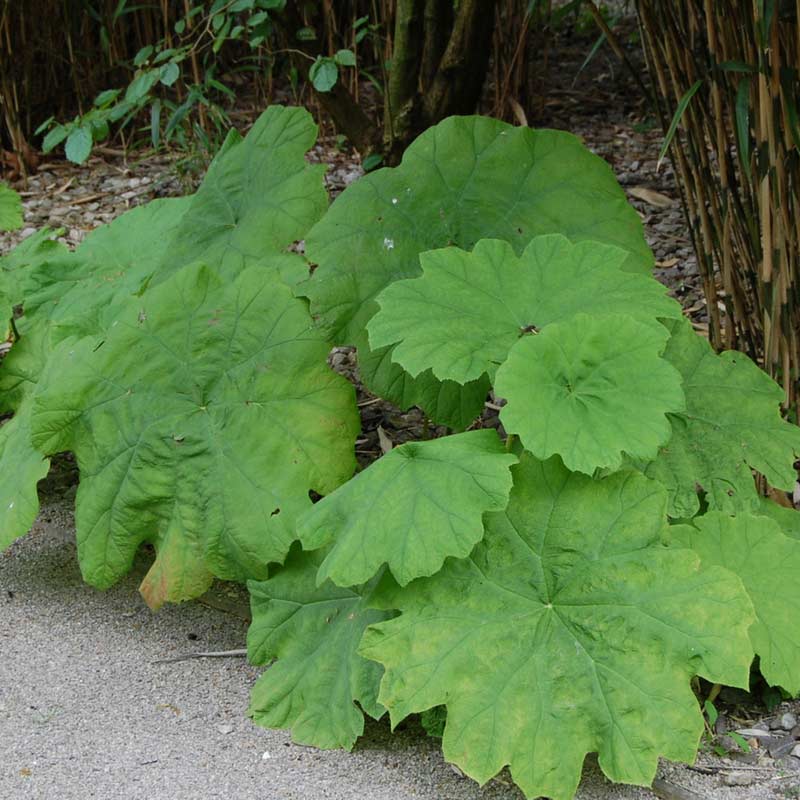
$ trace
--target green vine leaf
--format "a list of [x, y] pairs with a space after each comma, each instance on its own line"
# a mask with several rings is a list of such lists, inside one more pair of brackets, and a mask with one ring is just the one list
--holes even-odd
[[465, 383], [487, 374], [491, 379], [523, 332], [568, 319], [578, 313], [626, 313], [640, 321], [660, 328], [657, 317], [681, 318], [681, 306], [665, 295], [666, 289], [650, 276], [625, 272], [621, 269], [629, 253], [618, 248], [587, 241], [574, 244], [558, 233], [534, 238], [518, 258], [508, 241], [480, 240], [471, 253], [454, 247], [421, 253], [422, 277], [394, 282], [376, 298], [381, 309], [368, 323], [370, 347], [395, 346], [392, 358], [413, 376], [429, 368], [438, 379]]
[[265, 582], [248, 582], [251, 599], [252, 620], [247, 639], [250, 662], [257, 665], [266, 665], [277, 659], [259, 679], [252, 690], [249, 714], [259, 725], [271, 728], [290, 728], [294, 742], [324, 748], [351, 748], [363, 731], [364, 721], [362, 710], [377, 720], [385, 713], [377, 698], [382, 668], [358, 655], [357, 650], [365, 627], [393, 616], [389, 612], [369, 609], [369, 603], [375, 581], [357, 588], [339, 588], [328, 582], [317, 588], [315, 579], [324, 552], [305, 553], [296, 548], [275, 576]]
[[699, 554], [704, 566], [719, 565], [739, 576], [754, 606], [756, 619], [750, 629], [750, 636], [755, 652], [760, 657], [760, 670], [770, 685], [783, 687], [792, 697], [800, 693], [800, 595], [796, 590], [776, 591], [777, 586], [795, 587], [800, 568], [800, 542], [785, 536], [776, 521], [744, 513], [732, 518], [719, 512], [711, 512], [694, 520], [693, 525], [676, 525], [669, 529], [670, 541], [680, 546], [689, 547]]
[[[272, 271], [253, 267], [228, 284], [206, 267], [193, 264], [129, 304], [104, 339], [66, 340], [52, 357], [38, 387], [32, 425], [35, 446], [47, 453], [74, 450], [82, 475], [75, 508], [79, 557], [85, 580], [98, 587], [109, 586], [127, 571], [137, 547], [145, 540], [170, 547], [158, 553], [153, 575], [145, 581], [146, 599], [153, 605], [197, 594], [180, 592], [180, 586], [201, 586], [209, 574], [236, 580], [265, 577], [268, 562], [283, 560], [294, 537], [294, 518], [311, 505], [308, 490], [329, 494], [354, 471], [353, 442], [359, 426], [352, 386], [327, 368], [328, 345], [314, 328], [306, 307]], [[191, 581], [187, 577], [187, 563], [196, 565]]]
[[312, 508], [298, 522], [298, 537], [306, 550], [332, 545], [320, 566], [318, 583], [329, 580], [340, 586], [358, 585], [370, 580], [385, 563], [399, 584], [405, 585], [415, 578], [437, 573], [446, 557], [466, 557], [483, 535], [482, 513], [505, 508], [512, 483], [509, 468], [518, 458], [506, 452], [495, 430], [483, 429], [423, 442], [411, 442], [395, 448]]
[[625, 452], [636, 458], [654, 458], [672, 432], [666, 414], [686, 407], [679, 372], [660, 356], [670, 335], [662, 325], [649, 326], [623, 315], [590, 316], [578, 313], [571, 319], [546, 326], [540, 333], [519, 339], [498, 371], [494, 391], [508, 401], [499, 414], [507, 432], [518, 434], [524, 447], [542, 460], [558, 453], [569, 469], [591, 474], [598, 468], [616, 470], [622, 465]]
[[750, 468], [763, 474], [772, 486], [789, 491], [793, 489], [797, 477], [792, 463], [800, 454], [800, 428], [784, 421], [779, 412], [784, 393], [770, 378], [742, 353], [730, 351], [716, 355], [706, 340], [695, 334], [688, 323], [665, 322], [673, 334], [663, 356], [681, 372], [686, 398], [686, 412], [670, 416], [673, 436], [655, 460], [645, 468], [646, 474], [664, 484], [670, 492], [670, 515], [679, 518], [692, 517], [699, 509], [696, 487], [701, 485], [710, 508], [732, 513], [741, 510], [757, 512], [759, 503]]
[[[311, 300], [312, 312], [337, 344], [358, 344], [360, 360], [365, 358], [366, 325], [379, 308], [374, 298], [393, 281], [420, 275], [419, 255], [423, 252], [453, 245], [470, 251], [479, 239], [492, 238], [508, 241], [519, 254], [534, 236], [559, 232], [573, 241], [592, 240], [617, 246], [629, 253], [623, 268], [635, 272], [648, 272], [653, 263], [638, 216], [628, 203], [609, 166], [568, 133], [516, 127], [486, 117], [452, 117], [427, 130], [406, 151], [399, 167], [371, 172], [345, 190], [306, 238], [306, 255], [319, 266], [302, 290]], [[445, 421], [423, 403], [439, 393], [433, 376], [424, 374], [415, 381], [404, 380], [400, 366], [366, 375], [367, 386], [377, 394], [401, 406], [420, 405], [436, 421]], [[480, 411], [473, 386], [468, 391], [469, 399], [453, 405]]]
[[752, 650], [747, 635], [754, 611], [738, 577], [719, 567], [701, 568], [693, 551], [665, 549], [660, 542], [665, 524], [666, 492], [637, 473], [618, 473], [598, 481], [566, 470], [557, 458], [543, 463], [525, 455], [514, 471], [515, 484], [507, 511], [487, 515], [486, 535], [467, 560], [447, 561], [441, 572], [389, 593], [382, 599], [401, 611], [400, 617], [369, 627], [359, 652], [385, 666], [379, 701], [389, 709], [393, 726], [409, 714], [440, 705], [448, 706], [443, 743], [444, 756], [482, 784], [508, 764], [515, 780], [527, 797], [573, 798], [586, 754], [597, 751], [601, 768], [612, 781], [650, 785], [660, 757], [692, 762], [703, 727], [703, 718], [689, 681], [696, 674], [727, 685], [747, 686]]

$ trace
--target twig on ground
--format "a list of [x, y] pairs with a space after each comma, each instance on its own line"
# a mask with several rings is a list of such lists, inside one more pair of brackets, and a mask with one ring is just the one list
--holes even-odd
[[247, 648], [242, 649], [235, 649], [223, 651], [204, 651], [185, 654], [169, 658], [156, 660], [150, 663], [157, 664], [172, 663], [195, 659], [208, 658], [247, 657]]

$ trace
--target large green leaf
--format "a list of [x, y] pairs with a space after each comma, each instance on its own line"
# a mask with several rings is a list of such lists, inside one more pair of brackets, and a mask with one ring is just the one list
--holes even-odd
[[10, 313], [10, 306], [21, 305], [29, 293], [28, 277], [41, 262], [51, 260], [67, 253], [67, 247], [52, 238], [58, 232], [48, 228], [43, 228], [22, 241], [10, 252], [0, 259], [0, 296], [6, 297], [2, 309], [3, 317]]
[[578, 314], [565, 322], [552, 323], [536, 335], [525, 336], [514, 344], [507, 359], [497, 372], [495, 391], [508, 402], [500, 414], [505, 430], [518, 434], [525, 448], [543, 460], [557, 453], [569, 469], [591, 474], [598, 468], [614, 470], [622, 466], [624, 453], [641, 458], [654, 458], [660, 446], [668, 440], [671, 430], [665, 414], [685, 408], [680, 374], [660, 356], [670, 335], [663, 326], [650, 327], [624, 315], [591, 316]]
[[711, 508], [733, 513], [738, 510], [757, 511], [759, 501], [754, 489], [750, 467], [763, 474], [771, 485], [788, 491], [794, 487], [797, 476], [792, 464], [800, 452], [800, 428], [784, 421], [779, 414], [784, 392], [743, 353], [729, 351], [716, 355], [706, 340], [695, 334], [688, 323], [668, 322], [672, 335], [664, 355], [681, 373], [686, 397], [686, 412], [670, 416], [673, 433], [670, 440], [645, 472], [666, 486], [670, 494], [670, 515], [677, 517], [692, 517], [699, 508], [696, 486], [702, 487]]
[[340, 586], [358, 585], [370, 580], [385, 562], [396, 580], [403, 586], [418, 577], [432, 575], [440, 569], [446, 557], [466, 557], [483, 534], [482, 513], [505, 508], [511, 488], [510, 466], [518, 461], [516, 456], [506, 453], [495, 430], [484, 429], [422, 442], [410, 442], [394, 449], [316, 505], [298, 521], [298, 537], [307, 550], [333, 544], [321, 565], [318, 577], [320, 583], [328, 579]]
[[784, 534], [791, 538], [800, 541], [800, 511], [790, 508], [786, 508], [767, 498], [762, 497], [760, 500], [757, 513], [762, 516], [766, 516], [777, 522]]
[[35, 520], [39, 507], [37, 483], [48, 474], [49, 461], [32, 447], [30, 432], [30, 399], [12, 419], [0, 423], [0, 501], [0, 550], [4, 549], [20, 536], [28, 531]]
[[159, 199], [132, 209], [111, 222], [92, 231], [72, 253], [57, 252], [52, 258], [40, 260], [27, 275], [24, 307], [26, 316], [50, 327], [54, 343], [71, 335], [80, 336], [101, 333], [110, 325], [133, 295], [140, 293], [162, 257], [166, 246], [190, 204], [190, 197]]
[[340, 747], [350, 749], [365, 727], [362, 711], [377, 719], [385, 712], [376, 699], [382, 668], [356, 654], [363, 632], [368, 625], [387, 619], [392, 613], [368, 608], [374, 583], [352, 589], [337, 587], [328, 582], [316, 587], [316, 574], [325, 552], [304, 553], [298, 550], [290, 554], [285, 565], [275, 576], [264, 582], [249, 582], [252, 613], [252, 622], [248, 632], [248, 653], [252, 663], [264, 666], [277, 659], [253, 687], [249, 714], [258, 724], [272, 728], [291, 728], [293, 741], [323, 748]]
[[104, 339], [66, 340], [53, 355], [38, 388], [33, 421], [34, 445], [48, 453], [73, 449], [81, 471], [76, 513], [79, 556], [85, 579], [95, 586], [108, 586], [126, 572], [141, 541], [153, 541], [159, 551], [153, 574], [144, 587], [152, 605], [197, 594], [179, 587], [201, 585], [208, 572], [227, 579], [265, 578], [267, 562], [283, 560], [294, 537], [294, 518], [311, 505], [309, 489], [326, 495], [351, 475], [354, 468], [353, 442], [359, 425], [352, 386], [326, 367], [327, 345], [313, 325], [304, 302], [296, 299], [275, 273], [262, 267], [247, 270], [226, 285], [210, 269], [194, 264], [129, 304]]
[[526, 454], [514, 471], [515, 484], [507, 511], [487, 515], [486, 535], [467, 560], [449, 560], [439, 574], [416, 581], [383, 599], [402, 612], [400, 617], [368, 628], [360, 652], [386, 667], [379, 698], [396, 724], [408, 714], [444, 704], [448, 707], [443, 743], [445, 757], [481, 783], [507, 765], [527, 797], [572, 798], [587, 753], [597, 751], [601, 768], [611, 780], [646, 785], [653, 781], [659, 756], [682, 761], [693, 760], [704, 722], [689, 682], [695, 674], [729, 685], [746, 686], [752, 654], [747, 632], [753, 618], [752, 607], [739, 579], [720, 567], [701, 568], [693, 551], [665, 549], [660, 542], [665, 524], [666, 492], [637, 473], [618, 473], [599, 481], [566, 470], [557, 458], [541, 463]]
[[670, 541], [697, 551], [704, 565], [718, 565], [726, 568], [740, 577], [752, 601], [757, 618], [749, 631], [755, 652], [760, 658], [760, 670], [770, 684], [779, 685], [794, 696], [800, 693], [800, 594], [797, 590], [797, 581], [800, 574], [800, 542], [786, 536], [775, 521], [746, 513], [731, 517], [718, 512], [711, 512], [694, 520], [693, 525], [676, 525], [669, 529]]
[[[632, 271], [648, 271], [653, 263], [638, 216], [628, 204], [607, 163], [589, 152], [576, 137], [563, 132], [516, 127], [485, 117], [452, 117], [427, 130], [406, 150], [400, 167], [371, 172], [345, 190], [306, 238], [306, 253], [319, 266], [303, 290], [311, 298], [312, 311], [338, 344], [357, 344], [363, 359], [365, 325], [378, 309], [374, 297], [395, 280], [420, 275], [419, 253], [453, 245], [470, 250], [479, 239], [494, 238], [509, 241], [518, 254], [537, 234], [560, 233], [575, 241], [589, 239], [618, 246], [629, 253], [624, 267]], [[438, 421], [443, 419], [423, 403], [436, 391], [433, 375], [423, 376], [413, 384], [399, 377], [399, 366], [390, 371], [362, 374], [371, 390], [405, 407], [413, 400]], [[468, 403], [450, 403], [450, 408], [461, 405], [479, 411], [473, 400]]]
[[393, 347], [370, 349], [366, 342], [366, 332], [357, 340], [359, 373], [363, 382], [370, 387], [378, 387], [382, 397], [390, 400], [403, 409], [418, 406], [424, 410], [428, 416], [439, 424], [461, 431], [467, 428], [483, 411], [490, 385], [488, 377], [484, 376], [463, 386], [451, 380], [438, 381], [429, 369], [415, 378], [392, 361]]
[[518, 259], [510, 243], [499, 240], [480, 240], [471, 253], [453, 247], [421, 253], [422, 277], [394, 282], [376, 298], [381, 309], [368, 323], [370, 345], [374, 348], [395, 344], [392, 358], [413, 376], [429, 368], [437, 378], [465, 383], [487, 373], [491, 378], [523, 331], [568, 319], [578, 313], [624, 313], [660, 328], [657, 317], [681, 317], [680, 305], [665, 296], [666, 288], [650, 276], [620, 270], [630, 253], [620, 249], [588, 241], [574, 244], [559, 234], [534, 237]]
[[0, 231], [5, 231], [16, 230], [23, 226], [23, 211], [21, 199], [18, 193], [5, 184], [0, 181]]
[[[176, 269], [197, 260], [212, 265], [225, 278], [233, 277], [246, 267], [267, 261], [274, 267], [276, 254], [283, 254], [292, 243], [304, 237], [311, 226], [321, 218], [329, 203], [323, 180], [325, 165], [308, 165], [304, 154], [316, 142], [317, 128], [310, 114], [304, 108], [273, 105], [263, 113], [244, 139], [233, 131], [215, 158], [175, 232], [169, 248], [165, 250], [155, 280], [163, 280]], [[297, 267], [302, 264], [303, 276], [308, 274], [306, 264], [298, 257], [293, 257]]]

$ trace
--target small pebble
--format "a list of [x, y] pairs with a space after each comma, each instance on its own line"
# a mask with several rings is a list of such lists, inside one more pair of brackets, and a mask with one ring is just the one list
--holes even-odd
[[780, 726], [783, 730], [790, 731], [798, 724], [798, 719], [795, 714], [790, 712], [786, 712], [779, 718]]
[[740, 772], [734, 772], [723, 775], [723, 783], [728, 786], [748, 786], [752, 784], [757, 780], [757, 776], [752, 773]]

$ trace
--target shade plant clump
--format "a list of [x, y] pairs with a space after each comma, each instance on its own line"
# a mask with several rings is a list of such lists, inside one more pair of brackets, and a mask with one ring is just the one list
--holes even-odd
[[[232, 132], [195, 195], [136, 208], [68, 252], [43, 233], [5, 258], [0, 277], [13, 346], [0, 366], [0, 402], [15, 415], [0, 428], [0, 459], [11, 480], [0, 493], [0, 544], [8, 544], [31, 525], [47, 456], [73, 451], [80, 470], [76, 515], [79, 560], [86, 581], [103, 589], [123, 576], [144, 541], [157, 551], [141, 589], [150, 606], [197, 597], [215, 577], [247, 582], [253, 603], [247, 649], [254, 664], [272, 664], [254, 686], [249, 714], [261, 725], [291, 729], [294, 741], [324, 747], [352, 747], [369, 717], [389, 715], [392, 725], [417, 712], [443, 719], [443, 755], [481, 783], [507, 767], [526, 796], [573, 797], [588, 752], [612, 780], [647, 785], [660, 757], [692, 761], [704, 726], [694, 678], [746, 688], [754, 656], [769, 683], [800, 693], [800, 609], [774, 601], [769, 575], [800, 570], [800, 534], [795, 513], [761, 497], [755, 477], [780, 491], [793, 488], [800, 430], [780, 417], [781, 390], [741, 353], [715, 354], [653, 277], [640, 222], [606, 164], [568, 133], [520, 128], [482, 117], [451, 117], [417, 138], [397, 168], [368, 173], [327, 208], [320, 169], [304, 162], [316, 129], [304, 110], [271, 107], [244, 139]], [[355, 475], [353, 448], [359, 425], [353, 387], [325, 364], [332, 344], [357, 347], [361, 379], [371, 391], [405, 409], [416, 405], [447, 434], [398, 446]], [[499, 429], [481, 426], [488, 392], [502, 405]], [[303, 257], [291, 245], [305, 239]]]

